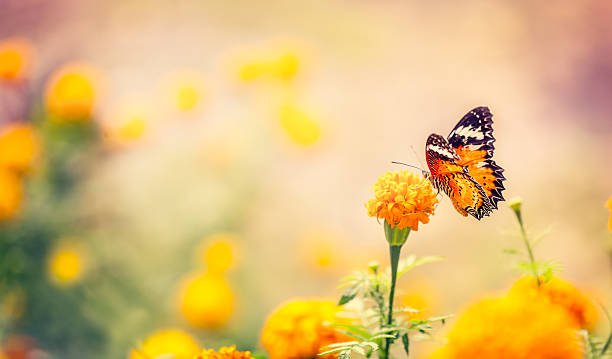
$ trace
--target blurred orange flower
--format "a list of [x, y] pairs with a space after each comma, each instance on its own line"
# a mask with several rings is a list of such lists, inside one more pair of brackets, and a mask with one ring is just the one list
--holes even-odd
[[370, 199], [366, 204], [367, 211], [369, 216], [386, 220], [391, 226], [399, 229], [403, 229], [407, 227], [414, 231], [418, 230], [418, 226], [419, 222], [426, 224], [429, 222], [429, 216], [433, 215], [438, 201], [436, 192], [432, 188], [431, 183], [421, 176], [408, 171], [401, 171], [397, 172], [388, 172], [379, 177], [373, 188], [375, 199]]
[[280, 121], [281, 127], [292, 141], [297, 144], [303, 146], [309, 146], [318, 142], [321, 136], [321, 127], [310, 115], [292, 104], [284, 104], [280, 110]]
[[26, 76], [30, 66], [32, 54], [32, 45], [28, 40], [20, 38], [11, 38], [0, 41], [0, 80], [14, 81], [22, 79]]
[[207, 267], [208, 272], [217, 274], [221, 274], [223, 273], [232, 267], [236, 250], [237, 237], [235, 234], [222, 232], [208, 236], [204, 239], [203, 248], [201, 252], [202, 258]]
[[575, 322], [577, 328], [588, 329], [592, 329], [597, 319], [597, 311], [591, 300], [585, 296], [577, 289], [569, 283], [557, 277], [553, 277], [546, 283], [542, 277], [541, 281], [542, 285], [538, 287], [535, 277], [531, 276], [526, 276], [517, 281], [509, 291], [508, 296], [522, 296], [529, 300], [541, 299], [542, 300], [548, 300], [550, 304], [558, 306], [565, 310]]
[[608, 199], [607, 204], [608, 209], [609, 207], [610, 212], [610, 216], [609, 220], [608, 225], [610, 232], [612, 232], [612, 196]]
[[46, 104], [49, 111], [57, 117], [53, 118], [60, 121], [86, 121], [91, 117], [97, 99], [98, 85], [98, 77], [96, 71], [91, 67], [86, 65], [73, 63], [65, 65], [54, 73], [46, 84]]
[[191, 336], [181, 330], [175, 329], [168, 329], [157, 332], [145, 340], [142, 344], [140, 348], [132, 350], [128, 359], [149, 359], [164, 355], [174, 355], [173, 359], [192, 359], [197, 355], [200, 350], [199, 346]]
[[22, 181], [14, 171], [0, 167], [0, 221], [12, 217], [19, 210], [23, 195]]
[[[334, 302], [325, 300], [314, 300], [294, 299], [280, 305], [277, 309], [275, 309], [265, 322], [261, 338], [263, 345], [270, 354], [270, 359], [309, 359], [316, 358], [322, 347], [334, 343], [351, 340], [348, 336], [338, 332], [332, 327], [323, 325], [327, 322], [341, 322], [337, 315], [340, 309]], [[324, 356], [322, 358], [336, 358], [338, 353]]]
[[221, 276], [217, 274], [206, 273], [206, 274], [190, 277], [182, 282], [180, 294], [180, 310], [183, 315], [193, 326], [201, 328], [218, 328], [224, 325], [228, 320], [233, 312], [234, 304], [234, 294], [231, 288], [225, 279]]
[[217, 352], [212, 349], [203, 350], [200, 354], [196, 355], [193, 359], [250, 359], [252, 354], [248, 351], [242, 352], [237, 351], [235, 345], [229, 347], [223, 347]]
[[14, 123], [4, 126], [0, 132], [0, 166], [21, 172], [28, 170], [40, 151], [40, 143], [32, 125], [21, 123]]

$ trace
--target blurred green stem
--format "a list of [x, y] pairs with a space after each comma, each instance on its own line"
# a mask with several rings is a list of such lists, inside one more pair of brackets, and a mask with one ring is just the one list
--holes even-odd
[[540, 287], [541, 283], [538, 272], [536, 268], [536, 264], [535, 259], [531, 245], [527, 235], [523, 221], [521, 212], [519, 207], [519, 209], [514, 211], [520, 226], [521, 231], [521, 235], [528, 252], [530, 262], [530, 266], [532, 270], [533, 274], [536, 279], [538, 287]]
[[[392, 326], [393, 322], [393, 307], [398, 266], [401, 249], [402, 245], [395, 245], [391, 244], [389, 248], [390, 248], [391, 274], [391, 284], [390, 288], [389, 301], [387, 321], [387, 326]], [[387, 359], [390, 357], [390, 346], [393, 341], [392, 337], [385, 340], [385, 344], [382, 358]]]

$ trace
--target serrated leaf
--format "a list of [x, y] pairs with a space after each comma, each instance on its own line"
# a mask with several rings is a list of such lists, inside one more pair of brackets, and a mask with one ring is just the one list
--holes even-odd
[[343, 346], [343, 347], [333, 349], [322, 352], [318, 354], [318, 356], [322, 356], [330, 354], [347, 350], [347, 347]]
[[413, 259], [411, 255], [410, 260], [405, 263], [403, 268], [400, 266], [397, 274], [397, 278], [409, 271], [419, 266], [430, 263], [441, 261], [446, 258], [439, 256], [428, 256], [417, 259]]
[[338, 359], [350, 359], [351, 357], [351, 351], [349, 350], [342, 352], [339, 355]]
[[355, 286], [347, 288], [343, 293], [338, 303], [339, 307], [340, 306], [348, 303], [355, 298], [358, 293], [358, 288]]
[[366, 355], [366, 353], [364, 349], [358, 346], [352, 347], [353, 351], [355, 351], [360, 354], [364, 356]]
[[410, 345], [409, 338], [407, 333], [404, 333], [401, 338], [403, 346], [404, 349], [407, 357], [409, 357], [410, 349]]

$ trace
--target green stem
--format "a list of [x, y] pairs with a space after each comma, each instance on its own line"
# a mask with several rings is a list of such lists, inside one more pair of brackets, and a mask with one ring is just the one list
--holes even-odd
[[[391, 283], [389, 299], [389, 303], [387, 321], [387, 326], [391, 326], [393, 323], [393, 306], [397, 276], [397, 272], [401, 248], [401, 245], [390, 245], [391, 276]], [[385, 342], [384, 352], [384, 358], [389, 358], [390, 350], [390, 346], [393, 341], [393, 338], [387, 338]]]
[[536, 267], [535, 259], [531, 245], [528, 239], [522, 218], [521, 211], [515, 211], [519, 223], [523, 240], [527, 249], [530, 261], [530, 265], [537, 282], [538, 287], [540, 287], [541, 283]]

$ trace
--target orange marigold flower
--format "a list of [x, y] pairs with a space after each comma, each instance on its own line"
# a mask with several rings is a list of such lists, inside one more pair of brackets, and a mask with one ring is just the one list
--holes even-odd
[[577, 333], [574, 321], [567, 312], [558, 306], [552, 305], [549, 301], [538, 298], [528, 298], [524, 296], [507, 296], [502, 298], [482, 300], [469, 308], [458, 320], [448, 335], [448, 341], [446, 345], [435, 352], [429, 359], [455, 359], [478, 358], [515, 359], [580, 359], [584, 356], [580, 339]]
[[[262, 332], [262, 343], [269, 353], [271, 359], [307, 359], [318, 358], [317, 354], [321, 352], [322, 347], [335, 343], [352, 340], [351, 338], [338, 332], [332, 327], [325, 325], [326, 322], [336, 322], [341, 321], [337, 316], [340, 309], [334, 302], [325, 300], [312, 300], [294, 299], [280, 305], [267, 319]], [[334, 358], [338, 355], [330, 354], [321, 358]]]
[[237, 351], [235, 345], [230, 346], [232, 347], [223, 347], [217, 352], [212, 349], [203, 350], [200, 354], [196, 355], [193, 359], [250, 359], [252, 354], [248, 351], [242, 352]]
[[612, 195], [608, 200], [606, 205], [610, 210], [610, 217], [608, 223], [608, 227], [611, 233], [612, 231]]
[[4, 126], [0, 131], [0, 166], [12, 169], [21, 172], [28, 170], [34, 160], [38, 155], [40, 151], [40, 143], [32, 125], [21, 123], [15, 123]]
[[30, 65], [32, 53], [32, 45], [26, 39], [16, 38], [0, 41], [0, 80], [14, 81], [19, 80], [26, 76]]
[[373, 188], [375, 199], [370, 199], [366, 204], [367, 211], [369, 216], [379, 219], [385, 219], [391, 226], [400, 229], [408, 227], [412, 230], [417, 231], [419, 222], [426, 224], [429, 222], [429, 216], [433, 214], [438, 202], [437, 195], [430, 182], [425, 179], [421, 176], [408, 171], [400, 171], [398, 172], [388, 172], [379, 177]]
[[597, 311], [592, 302], [571, 284], [556, 277], [551, 278], [548, 282], [541, 280], [542, 286], [538, 287], [535, 277], [531, 276], [527, 276], [517, 281], [513, 286], [508, 294], [510, 296], [521, 296], [525, 297], [529, 300], [540, 298], [543, 300], [547, 300], [553, 305], [558, 306], [566, 311], [573, 320], [577, 329], [583, 328], [590, 329], [595, 323], [597, 319]]
[[87, 121], [91, 116], [97, 99], [98, 85], [98, 76], [96, 70], [86, 65], [78, 64], [67, 64], [53, 74], [46, 85], [46, 103], [47, 107], [51, 113], [57, 116], [56, 120], [61, 121]]

